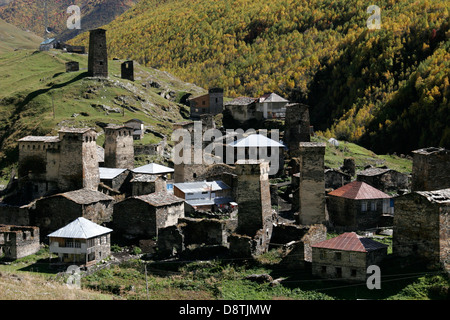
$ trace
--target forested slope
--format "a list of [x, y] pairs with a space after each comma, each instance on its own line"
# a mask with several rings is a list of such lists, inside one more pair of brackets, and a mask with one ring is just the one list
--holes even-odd
[[[449, 77], [450, 71], [448, 49], [450, 36], [448, 2], [444, 0], [409, 0], [403, 1], [381, 0], [376, 3], [381, 8], [381, 29], [369, 30], [366, 23], [372, 13], [367, 13], [368, 2], [360, 0], [339, 1], [335, 0], [232, 0], [215, 1], [194, 0], [143, 0], [106, 26], [110, 54], [116, 57], [133, 59], [143, 64], [171, 72], [185, 80], [206, 88], [216, 86], [224, 87], [226, 95], [232, 97], [242, 95], [256, 96], [266, 92], [276, 92], [294, 101], [304, 102], [310, 104], [312, 121], [316, 129], [324, 131], [326, 135], [363, 143], [379, 152], [408, 152], [420, 146], [439, 145], [450, 147], [449, 118]], [[74, 39], [74, 43], [87, 43], [87, 33]]]

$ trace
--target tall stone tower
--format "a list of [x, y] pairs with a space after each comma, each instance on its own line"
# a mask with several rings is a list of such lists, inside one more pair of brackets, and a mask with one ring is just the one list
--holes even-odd
[[297, 157], [299, 154], [299, 142], [310, 142], [310, 126], [309, 107], [306, 105], [298, 103], [294, 103], [286, 105], [285, 126], [284, 141], [286, 141], [289, 151], [290, 157]]
[[108, 77], [108, 60], [106, 40], [106, 30], [102, 29], [96, 29], [90, 31], [89, 41], [88, 64], [88, 72], [89, 76], [94, 77]]
[[61, 192], [84, 188], [97, 190], [100, 180], [98, 162], [98, 157], [96, 139], [97, 134], [95, 130], [90, 128], [82, 129], [63, 129], [59, 131], [60, 147], [60, 152], [58, 182], [58, 186]]
[[325, 207], [325, 186], [324, 167], [325, 143], [304, 142], [300, 142], [299, 147], [299, 188], [294, 192], [294, 197], [297, 197], [299, 209], [297, 223], [305, 225], [318, 224], [326, 222]]
[[239, 204], [238, 215], [238, 222], [237, 233], [249, 236], [253, 238], [260, 229], [264, 230], [271, 224], [272, 210], [271, 206], [270, 185], [268, 176], [269, 168], [269, 162], [261, 160], [239, 160], [236, 162], [235, 173], [237, 176], [235, 195], [236, 202]]
[[412, 184], [412, 191], [429, 191], [450, 188], [450, 150], [443, 148], [430, 147], [413, 151]]
[[116, 126], [110, 125], [105, 128], [105, 140], [104, 144], [105, 156], [105, 167], [112, 168], [119, 168], [134, 169], [134, 157], [133, 134], [133, 128], [125, 126]]

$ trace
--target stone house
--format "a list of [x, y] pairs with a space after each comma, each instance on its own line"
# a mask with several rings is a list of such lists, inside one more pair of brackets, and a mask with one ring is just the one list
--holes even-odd
[[357, 173], [357, 180], [364, 182], [384, 192], [396, 192], [400, 190], [407, 190], [410, 188], [409, 177], [408, 175], [392, 169], [386, 168], [377, 168], [371, 167]]
[[354, 181], [340, 188], [328, 193], [327, 206], [329, 218], [335, 227], [350, 231], [363, 230], [382, 226], [382, 216], [386, 214], [393, 214], [393, 207], [392, 198], [385, 193], [363, 182], [358, 181]]
[[349, 174], [345, 173], [340, 170], [336, 169], [331, 169], [329, 168], [324, 170], [325, 178], [325, 188], [328, 189], [336, 189], [341, 187], [351, 182], [351, 177]]
[[195, 97], [189, 98], [188, 100], [190, 108], [190, 115], [191, 119], [199, 119], [201, 115], [205, 114], [209, 114], [216, 115], [222, 113], [223, 109], [223, 88], [210, 88], [207, 94]]
[[269, 94], [265, 94], [257, 99], [257, 111], [262, 113], [264, 119], [277, 119], [279, 118], [284, 119], [286, 114], [286, 105], [290, 102], [274, 92]]
[[48, 233], [49, 243], [49, 251], [58, 255], [60, 262], [80, 264], [86, 266], [92, 265], [99, 261], [108, 257], [111, 252], [110, 235], [113, 230], [96, 224], [89, 220], [82, 217], [79, 217], [65, 226], [49, 234]]
[[143, 121], [138, 119], [133, 119], [126, 121], [124, 124], [125, 126], [133, 128], [133, 139], [135, 140], [139, 140], [143, 138], [145, 133], [145, 129]]
[[131, 195], [136, 196], [148, 194], [158, 192], [164, 192], [168, 191], [167, 188], [166, 177], [163, 175], [138, 174], [133, 174], [133, 178], [130, 180], [131, 188]]
[[128, 191], [127, 185], [123, 185], [129, 180], [130, 172], [128, 169], [114, 168], [110, 168], [100, 167], [99, 169], [100, 177], [100, 181], [111, 188], [115, 190], [124, 192]]
[[5, 258], [11, 260], [15, 260], [35, 253], [40, 250], [40, 245], [39, 228], [34, 226], [26, 226], [4, 225], [0, 224], [0, 258]]
[[131, 197], [119, 202], [114, 205], [113, 222], [114, 227], [118, 234], [123, 235], [125, 239], [133, 240], [150, 239], [158, 236], [158, 229], [174, 225], [178, 222], [178, 219], [184, 217], [184, 200], [168, 192], [158, 192], [145, 195]]
[[248, 121], [253, 119], [260, 120], [262, 119], [262, 112], [257, 110], [257, 99], [249, 97], [238, 97], [224, 104], [224, 118], [228, 116], [238, 123], [244, 123]]
[[105, 167], [112, 168], [117, 168], [134, 169], [134, 163], [133, 128], [125, 125], [112, 125], [110, 124], [104, 128], [105, 135], [104, 148], [104, 157]]
[[423, 260], [432, 267], [438, 266], [442, 266], [448, 271], [450, 271], [450, 189], [444, 189], [432, 191], [418, 191], [399, 196], [395, 200], [396, 207], [394, 218], [393, 247], [393, 253], [398, 256], [403, 257], [413, 257], [415, 261], [419, 259]]
[[114, 198], [96, 190], [84, 189], [71, 191], [54, 195], [36, 200], [30, 207], [30, 223], [40, 228], [42, 236], [58, 229], [64, 226], [78, 217], [83, 217], [99, 224], [110, 222], [112, 217], [113, 212]]
[[383, 259], [387, 256], [387, 245], [375, 241], [371, 239], [358, 236], [355, 232], [347, 232], [331, 239], [325, 240], [312, 245], [312, 275], [324, 278], [336, 278], [354, 281], [365, 281], [367, 277], [367, 268], [371, 265], [379, 265]]
[[299, 103], [292, 103], [286, 105], [286, 112], [284, 128], [284, 140], [287, 146], [291, 157], [297, 157], [299, 154], [299, 142], [310, 142], [311, 136], [309, 109], [307, 105]]

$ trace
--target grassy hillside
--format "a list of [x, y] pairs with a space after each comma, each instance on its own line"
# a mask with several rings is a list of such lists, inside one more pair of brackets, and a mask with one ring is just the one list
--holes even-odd
[[[93, 126], [101, 132], [100, 123], [121, 123], [133, 118], [141, 119], [149, 129], [161, 134], [167, 135], [171, 133], [173, 122], [181, 121], [186, 110], [184, 106], [177, 103], [176, 99], [186, 92], [195, 94], [205, 92], [202, 88], [183, 82], [167, 73], [135, 64], [135, 81], [121, 80], [120, 75], [120, 60], [109, 60], [109, 79], [87, 78], [87, 55], [77, 55], [59, 51], [43, 52], [27, 50], [19, 50], [0, 55], [0, 105], [2, 109], [0, 116], [0, 168], [5, 168], [17, 161], [17, 140], [26, 135], [42, 135], [55, 134], [60, 126]], [[65, 73], [65, 61], [79, 61], [81, 71]], [[161, 138], [147, 134], [147, 142], [157, 142]]]
[[9, 24], [3, 20], [0, 19], [0, 54], [17, 49], [33, 49], [38, 48], [43, 39], [36, 35], [31, 32], [24, 31], [13, 25]]
[[[129, 57], [146, 65], [169, 71], [186, 81], [196, 83], [203, 87], [222, 86], [228, 96], [248, 95], [256, 96], [266, 92], [274, 91], [294, 101], [305, 102], [311, 106], [311, 119], [315, 128], [339, 139], [362, 143], [379, 153], [396, 152], [408, 153], [415, 148], [429, 146], [450, 146], [449, 78], [450, 70], [448, 51], [450, 38], [448, 0], [409, 0], [405, 1], [381, 0], [376, 3], [381, 8], [381, 29], [369, 30], [366, 24], [371, 13], [367, 13], [368, 1], [356, 0], [343, 1], [331, 0], [230, 0], [218, 1], [191, 0], [143, 0], [104, 28], [112, 31], [108, 43], [111, 52], [122, 58]], [[84, 34], [74, 39], [74, 43], [86, 43], [88, 35]]]

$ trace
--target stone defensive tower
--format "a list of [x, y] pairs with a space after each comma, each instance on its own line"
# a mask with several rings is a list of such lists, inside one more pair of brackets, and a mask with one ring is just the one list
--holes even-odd
[[134, 169], [134, 157], [133, 134], [133, 128], [125, 126], [114, 126], [110, 125], [110, 126], [105, 127], [105, 140], [104, 144], [105, 156], [105, 167], [112, 168], [119, 168]]
[[442, 148], [429, 147], [413, 151], [412, 184], [412, 191], [429, 191], [450, 188], [450, 150]]
[[286, 107], [284, 141], [286, 141], [288, 145], [289, 153], [291, 157], [297, 157], [299, 154], [299, 142], [310, 142], [310, 126], [309, 107], [306, 105], [298, 103], [287, 104]]
[[89, 76], [94, 77], [108, 77], [108, 60], [106, 38], [106, 30], [102, 29], [96, 29], [90, 31], [89, 41], [88, 64], [88, 72]]
[[[59, 131], [60, 148], [59, 153], [58, 184], [59, 190], [62, 192], [84, 188], [96, 190], [100, 181], [98, 161], [98, 157], [96, 139], [97, 134], [95, 130], [90, 128], [83, 129], [63, 129]], [[48, 157], [47, 162], [47, 166], [52, 166], [57, 161], [51, 161]]]
[[294, 191], [294, 195], [298, 200], [298, 218], [297, 223], [305, 225], [318, 224], [326, 222], [325, 207], [325, 184], [324, 167], [325, 143], [301, 142], [299, 145], [299, 156], [298, 160], [299, 164], [299, 188]]
[[121, 78], [124, 79], [132, 81], [134, 81], [134, 65], [133, 61], [126, 61], [121, 64]]
[[269, 162], [261, 160], [238, 160], [236, 163], [235, 173], [237, 176], [235, 195], [236, 202], [239, 204], [238, 215], [238, 222], [237, 233], [249, 236], [254, 237], [259, 230], [265, 230], [268, 225], [271, 225], [272, 210], [271, 206], [270, 185], [268, 176], [269, 168]]

